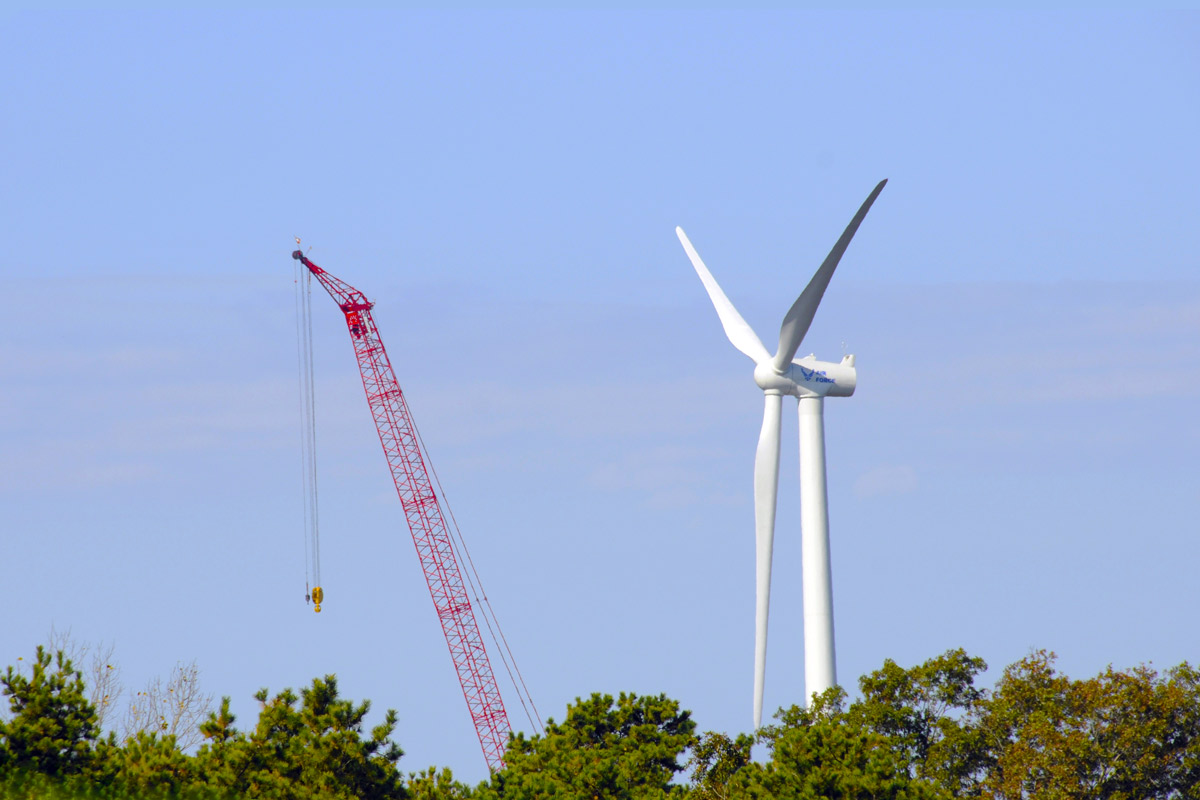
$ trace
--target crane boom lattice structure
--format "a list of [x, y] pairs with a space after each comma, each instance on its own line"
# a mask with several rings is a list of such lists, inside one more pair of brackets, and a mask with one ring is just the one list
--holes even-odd
[[434, 488], [416, 428], [371, 313], [372, 305], [361, 292], [325, 271], [297, 250], [293, 254], [323, 286], [344, 312], [367, 400], [443, 631], [488, 766], [493, 771], [503, 768], [504, 749], [510, 730], [510, 724], [478, 626], [442, 508]]

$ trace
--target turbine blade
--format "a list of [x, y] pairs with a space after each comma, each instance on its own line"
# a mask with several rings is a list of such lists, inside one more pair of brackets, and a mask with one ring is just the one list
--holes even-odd
[[781, 328], [779, 348], [773, 360], [773, 365], [777, 372], [782, 373], [793, 359], [810, 325], [834, 271], [850, 242], [874, 201], [887, 183], [886, 179], [878, 184], [866, 199], [803, 292], [788, 311]]
[[753, 720], [755, 731], [761, 726], [765, 673], [773, 543], [778, 487], [782, 395], [769, 393], [765, 398], [764, 417], [755, 459], [754, 482], [756, 552], [755, 672]]
[[682, 229], [677, 226], [676, 233], [687, 254], [704, 285], [715, 307], [727, 336], [736, 348], [754, 360], [756, 364], [769, 360], [770, 355], [753, 330], [743, 319], [721, 289], [701, 259]]

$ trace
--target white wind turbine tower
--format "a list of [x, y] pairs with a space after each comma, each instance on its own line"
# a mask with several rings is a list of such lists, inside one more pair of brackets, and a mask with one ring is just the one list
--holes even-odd
[[790, 395], [798, 398], [799, 422], [805, 684], [807, 697], [836, 685], [831, 572], [829, 550], [823, 414], [824, 396], [852, 396], [857, 382], [853, 355], [845, 355], [840, 363], [818, 362], [812, 355], [794, 360], [832, 275], [861, 222], [887, 181], [882, 181], [873, 189], [783, 321], [777, 353], [772, 357], [720, 288], [681, 228], [675, 230], [710, 297], [731, 343], [755, 362], [754, 379], [765, 395], [764, 418], [756, 453], [754, 476], [756, 555], [756, 604], [754, 728], [761, 727], [773, 541], [778, 487], [782, 395]]

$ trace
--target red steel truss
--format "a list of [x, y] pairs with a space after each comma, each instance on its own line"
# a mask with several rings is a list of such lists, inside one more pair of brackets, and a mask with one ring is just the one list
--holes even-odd
[[362, 293], [319, 267], [298, 250], [293, 253], [333, 297], [345, 315], [368, 402], [446, 640], [488, 766], [493, 772], [501, 768], [510, 725], [460, 570], [440, 504], [434, 490], [407, 404], [371, 314], [372, 305]]

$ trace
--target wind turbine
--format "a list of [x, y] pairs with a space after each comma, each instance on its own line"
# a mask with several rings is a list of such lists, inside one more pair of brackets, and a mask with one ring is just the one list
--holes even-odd
[[882, 181], [874, 188], [783, 320], [777, 353], [772, 357], [723, 292], [680, 227], [675, 228], [678, 237], [706, 289], [731, 343], [755, 362], [754, 379], [765, 395], [764, 419], [757, 448], [754, 472], [756, 555], [756, 594], [754, 728], [761, 727], [773, 544], [778, 486], [782, 397], [788, 395], [798, 398], [799, 424], [805, 683], [807, 696], [820, 693], [836, 684], [831, 574], [829, 549], [823, 411], [825, 396], [852, 396], [857, 382], [853, 355], [845, 355], [840, 363], [820, 362], [813, 356], [794, 358], [840, 259], [865, 216], [887, 181]]

